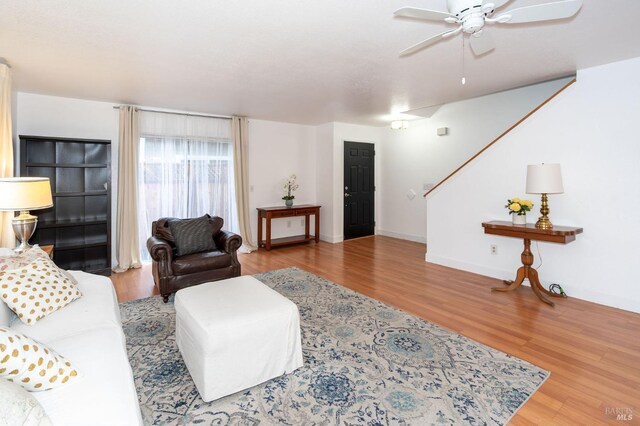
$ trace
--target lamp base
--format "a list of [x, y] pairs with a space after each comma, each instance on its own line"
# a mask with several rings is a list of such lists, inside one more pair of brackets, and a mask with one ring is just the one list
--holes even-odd
[[536, 228], [543, 229], [552, 229], [553, 225], [552, 224], [547, 216], [541, 216], [538, 220], [535, 225]]
[[22, 253], [32, 247], [28, 242], [35, 230], [37, 225], [37, 217], [29, 213], [29, 211], [21, 211], [19, 215], [13, 218], [12, 223], [12, 227], [17, 238], [21, 243], [13, 250], [18, 253]]
[[548, 197], [546, 193], [542, 193], [541, 206], [540, 211], [541, 215], [537, 222], [536, 221], [535, 227], [541, 229], [552, 229], [553, 225], [549, 219], [548, 215], [550, 212], [548, 205]]

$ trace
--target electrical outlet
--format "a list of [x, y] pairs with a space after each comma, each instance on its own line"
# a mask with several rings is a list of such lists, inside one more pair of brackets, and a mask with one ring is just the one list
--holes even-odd
[[287, 222], [287, 228], [291, 228], [291, 222], [289, 219]]
[[497, 255], [498, 253], [498, 246], [495, 244], [491, 244], [490, 247], [490, 253], [493, 255]]

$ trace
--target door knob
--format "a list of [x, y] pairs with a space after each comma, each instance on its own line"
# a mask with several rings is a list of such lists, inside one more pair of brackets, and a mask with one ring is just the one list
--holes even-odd
[[344, 196], [346, 198], [350, 197], [351, 195], [349, 193], [345, 193]]

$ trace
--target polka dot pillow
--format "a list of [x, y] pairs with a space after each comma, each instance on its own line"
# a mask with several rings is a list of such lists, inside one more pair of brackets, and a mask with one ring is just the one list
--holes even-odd
[[81, 293], [71, 281], [48, 259], [38, 258], [27, 265], [18, 268], [0, 272], [0, 298], [6, 303], [9, 308], [15, 312], [20, 320], [28, 325], [33, 325], [40, 319], [65, 306], [71, 302], [81, 297]]
[[23, 334], [17, 333], [8, 328], [0, 327], [0, 377], [18, 384], [28, 391], [40, 391], [53, 389], [78, 378], [78, 373], [72, 363], [51, 349]]

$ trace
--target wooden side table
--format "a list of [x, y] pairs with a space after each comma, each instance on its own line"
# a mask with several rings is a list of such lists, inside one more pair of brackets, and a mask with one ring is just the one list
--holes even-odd
[[[320, 228], [320, 205], [298, 205], [290, 207], [265, 207], [257, 208], [258, 214], [258, 246], [263, 247], [270, 251], [272, 247], [281, 246], [312, 241], [319, 242]], [[296, 236], [274, 239], [271, 238], [271, 220], [275, 218], [294, 217], [297, 216], [305, 216], [305, 234]], [[311, 215], [315, 215], [315, 234], [310, 236], [310, 230], [309, 219]], [[263, 219], [265, 219], [266, 225], [266, 235], [263, 241]]]
[[505, 292], [514, 290], [521, 286], [525, 278], [529, 280], [532, 289], [538, 298], [545, 303], [554, 306], [553, 302], [544, 297], [544, 295], [552, 297], [566, 297], [566, 296], [549, 292], [541, 284], [539, 280], [537, 270], [531, 267], [534, 260], [534, 256], [530, 249], [531, 240], [551, 242], [563, 244], [567, 244], [575, 240], [576, 235], [584, 232], [582, 228], [573, 227], [555, 226], [548, 230], [536, 228], [534, 224], [520, 225], [513, 225], [511, 222], [501, 221], [482, 222], [485, 234], [490, 234], [516, 238], [522, 238], [524, 242], [524, 249], [521, 255], [522, 266], [518, 269], [515, 281], [503, 281], [508, 287], [494, 287], [491, 291], [500, 291]]
[[45, 246], [40, 246], [41, 249], [46, 252], [48, 256], [52, 259], [53, 259], [53, 257], [54, 245], [43, 245]]

